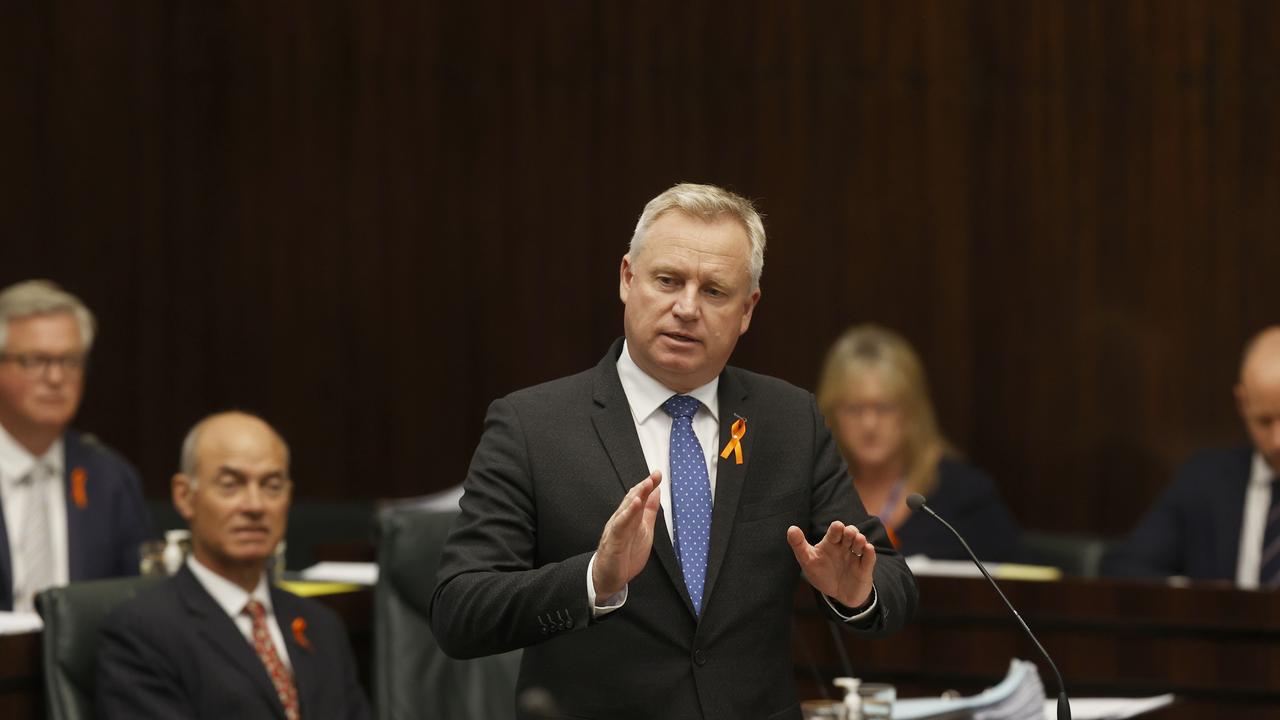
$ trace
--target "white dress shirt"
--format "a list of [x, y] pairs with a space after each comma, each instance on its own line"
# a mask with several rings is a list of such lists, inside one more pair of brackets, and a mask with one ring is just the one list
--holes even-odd
[[[635, 364], [624, 341], [622, 352], [617, 363], [617, 368], [623, 389], [628, 401], [647, 466], [662, 473], [661, 502], [669, 537], [674, 537], [669, 460], [672, 419], [661, 406], [676, 393], [648, 375]], [[718, 377], [686, 394], [700, 400], [700, 406], [692, 420], [693, 430], [704, 453], [713, 505], [715, 495], [718, 459], [719, 420], [718, 415]], [[639, 483], [644, 478], [636, 478], [628, 484]]]
[[[25, 577], [28, 570], [24, 559], [16, 550], [22, 543], [14, 541], [27, 531], [22, 511], [35, 499], [30, 495], [38, 493], [46, 504], [49, 536], [47, 542], [53, 559], [52, 578], [56, 587], [69, 583], [66, 494], [64, 485], [65, 469], [64, 442], [58, 438], [44, 454], [38, 457], [31, 454], [0, 425], [0, 505], [2, 505], [10, 555], [11, 576], [16, 583]], [[26, 588], [14, 588], [14, 611], [33, 612], [34, 594]], [[39, 462], [48, 470], [36, 484], [22, 482]]]
[[1260, 581], [1262, 545], [1264, 539], [1272, 492], [1272, 482], [1275, 478], [1275, 474], [1260, 453], [1253, 453], [1252, 467], [1246, 492], [1240, 540], [1236, 581], [1238, 586], [1243, 589], [1258, 589]]
[[278, 656], [285, 667], [292, 672], [292, 667], [285, 642], [274, 612], [268, 587], [266, 572], [262, 574], [257, 585], [251, 593], [246, 592], [243, 588], [210, 570], [192, 555], [187, 557], [187, 566], [201, 585], [234, 622], [251, 647], [253, 647], [252, 618], [244, 609], [250, 600], [256, 600], [264, 606], [266, 625]]
[[[661, 505], [669, 537], [674, 537], [669, 460], [672, 419], [660, 406], [676, 393], [648, 375], [636, 365], [629, 352], [628, 344], [625, 340], [617, 364], [618, 374], [631, 411], [647, 466], [663, 473], [660, 488]], [[704, 453], [713, 505], [716, 486], [719, 433], [718, 376], [711, 381], [685, 394], [696, 398], [701, 404], [692, 420], [693, 430]], [[587, 589], [594, 616], [598, 617], [618, 609], [625, 603], [628, 593], [627, 588], [609, 598], [597, 599], [592, 577], [594, 554], [587, 570]], [[853, 616], [846, 616], [833, 606], [833, 610], [847, 622], [867, 617], [877, 605], [874, 587], [867, 609]], [[628, 486], [638, 483], [645, 478], [628, 479]], [[780, 537], [779, 542], [786, 543], [786, 537]]]

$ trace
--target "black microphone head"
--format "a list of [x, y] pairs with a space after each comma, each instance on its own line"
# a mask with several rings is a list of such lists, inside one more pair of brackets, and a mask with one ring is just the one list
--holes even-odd
[[924, 496], [918, 493], [911, 493], [906, 499], [906, 504], [912, 511], [917, 511], [925, 505], [926, 500]]

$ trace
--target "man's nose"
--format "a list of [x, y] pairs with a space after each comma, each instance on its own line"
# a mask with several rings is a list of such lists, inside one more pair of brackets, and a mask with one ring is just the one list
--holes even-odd
[[262, 491], [258, 484], [253, 482], [249, 482], [244, 486], [241, 499], [241, 507], [244, 512], [253, 513], [257, 513], [262, 512], [264, 505], [264, 500]]
[[700, 313], [699, 296], [697, 289], [691, 286], [687, 286], [677, 297], [673, 310], [674, 314], [681, 319], [688, 320], [696, 319]]
[[66, 380], [67, 372], [63, 365], [63, 363], [55, 359], [47, 364], [44, 371], [43, 377], [46, 382], [53, 385], [60, 385]]

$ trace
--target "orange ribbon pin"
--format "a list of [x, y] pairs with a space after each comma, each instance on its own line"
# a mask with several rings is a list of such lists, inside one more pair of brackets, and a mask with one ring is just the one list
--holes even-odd
[[301, 617], [297, 617], [292, 621], [291, 626], [294, 637], [298, 644], [300, 646], [307, 650], [311, 650], [311, 644], [305, 633], [307, 625], [306, 620]]
[[746, 423], [745, 419], [739, 416], [731, 428], [731, 438], [720, 455], [721, 458], [727, 459], [731, 452], [734, 454], [735, 464], [741, 465], [743, 461], [742, 445], [741, 441], [746, 431]]
[[79, 509], [86, 509], [88, 500], [86, 487], [87, 473], [83, 467], [75, 467], [71, 474], [71, 489], [73, 501]]

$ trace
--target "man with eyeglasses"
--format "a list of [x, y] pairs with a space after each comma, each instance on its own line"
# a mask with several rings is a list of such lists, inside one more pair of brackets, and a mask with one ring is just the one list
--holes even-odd
[[95, 322], [91, 313], [80, 300], [49, 281], [36, 280], [17, 283], [0, 292], [0, 508], [0, 610], [32, 611], [36, 592], [75, 581], [138, 574], [140, 544], [152, 536], [152, 523], [141, 494], [138, 474], [128, 462], [92, 438], [69, 429], [83, 394], [87, 358], [94, 338]]
[[184, 566], [171, 578], [118, 608], [104, 625], [99, 646], [95, 717], [109, 718], [367, 718], [370, 710], [357, 680], [351, 649], [341, 620], [328, 608], [268, 584], [268, 562], [285, 532], [292, 488], [287, 445], [277, 432], [261, 418], [239, 412], [225, 412], [203, 419], [188, 434], [182, 448], [181, 470], [172, 481], [172, 502], [191, 527], [192, 551]]

